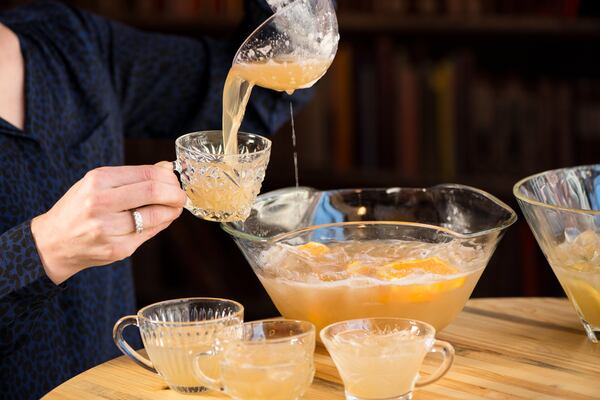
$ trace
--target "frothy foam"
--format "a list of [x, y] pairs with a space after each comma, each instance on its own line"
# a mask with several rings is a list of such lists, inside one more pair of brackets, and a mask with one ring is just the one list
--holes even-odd
[[[310, 248], [285, 244], [278, 244], [259, 255], [259, 263], [264, 266], [263, 273], [265, 277], [274, 278], [283, 284], [288, 284], [311, 286], [344, 286], [361, 287], [377, 285], [412, 285], [457, 279], [485, 267], [487, 258], [482, 249], [466, 247], [454, 242], [439, 244], [393, 240], [351, 241], [330, 243]], [[425, 260], [430, 258], [442, 260], [449, 265], [455, 273], [436, 273], [417, 267], [407, 273], [397, 277], [393, 275], [383, 278], [378, 274], [389, 265], [396, 262]]]
[[336, 30], [326, 30], [326, 34], [318, 33], [324, 30], [320, 28], [323, 24], [330, 25], [337, 20], [330, 10], [315, 10], [314, 7], [319, 5], [307, 0], [267, 0], [271, 8], [277, 15], [274, 20], [279, 32], [286, 33], [279, 38], [285, 45], [293, 50], [291, 54], [293, 58], [303, 59], [308, 56], [312, 57], [319, 56], [329, 59], [335, 54], [335, 49], [339, 41], [339, 35]]

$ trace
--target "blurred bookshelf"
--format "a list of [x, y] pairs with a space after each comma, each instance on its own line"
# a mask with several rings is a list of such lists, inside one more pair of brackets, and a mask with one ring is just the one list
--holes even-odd
[[396, 34], [428, 34], [461, 35], [475, 34], [488, 36], [493, 35], [522, 35], [545, 36], [562, 36], [563, 38], [596, 37], [600, 36], [600, 27], [595, 19], [567, 19], [552, 17], [531, 17], [485, 16], [473, 18], [465, 18], [454, 16], [420, 16], [414, 17], [382, 14], [369, 16], [357, 13], [347, 13], [340, 16], [339, 24], [342, 31], [349, 34], [379, 33]]
[[[511, 187], [520, 178], [544, 170], [580, 164], [600, 162], [600, 54], [597, 50], [600, 33], [600, 0], [337, 0], [341, 39], [338, 54], [327, 75], [317, 83], [313, 101], [295, 115], [301, 184], [318, 188], [408, 186], [429, 186], [445, 182], [467, 184], [491, 192], [519, 212]], [[232, 241], [214, 224], [197, 220], [186, 214], [156, 239], [145, 245], [134, 258], [141, 304], [178, 295], [227, 295], [255, 305], [248, 316], [257, 317], [273, 312], [272, 305]], [[226, 36], [233, 31], [244, 15], [242, 0], [69, 0], [73, 4], [142, 29], [193, 36], [206, 35]], [[475, 291], [475, 296], [562, 295], [561, 290], [522, 217], [515, 227], [509, 229]], [[294, 185], [290, 128], [288, 124], [274, 138], [273, 153], [263, 190]], [[136, 140], [127, 142], [127, 162], [140, 163], [173, 158], [172, 143]], [[1, 7], [23, 2], [10, 0]]]

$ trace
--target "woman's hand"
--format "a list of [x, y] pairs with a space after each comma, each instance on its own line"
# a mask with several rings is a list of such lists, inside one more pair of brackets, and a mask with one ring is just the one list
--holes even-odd
[[[64, 196], [47, 212], [33, 219], [31, 225], [32, 232], [46, 273], [54, 283], [59, 284], [78, 272], [86, 268], [104, 265], [129, 257], [142, 243], [151, 238], [166, 227], [181, 214], [186, 197], [169, 163], [163, 162], [156, 165], [109, 167], [104, 167], [92, 170], [70, 188]], [[131, 210], [136, 210], [141, 214], [143, 221], [143, 231], [137, 234]]]

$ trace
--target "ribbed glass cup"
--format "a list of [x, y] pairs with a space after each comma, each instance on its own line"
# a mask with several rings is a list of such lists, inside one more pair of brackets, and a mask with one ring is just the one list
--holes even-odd
[[[141, 309], [136, 316], [127, 316], [120, 319], [115, 325], [113, 332], [115, 342], [121, 351], [139, 365], [160, 375], [173, 391], [185, 393], [195, 393], [207, 390], [195, 377], [192, 370], [192, 359], [194, 354], [211, 350], [217, 335], [225, 329], [243, 322], [243, 306], [235, 301], [212, 298], [188, 298], [167, 301], [154, 304]], [[142, 356], [130, 347], [123, 339], [122, 332], [128, 325], [135, 325], [139, 327], [141, 335], [149, 360]], [[218, 372], [217, 360], [208, 358], [205, 362], [206, 373], [211, 376], [216, 376]]]
[[592, 342], [597, 343], [600, 339], [600, 165], [589, 165], [548, 171], [528, 177], [515, 184], [513, 191], [532, 231], [559, 281], [578, 314], [588, 337]]

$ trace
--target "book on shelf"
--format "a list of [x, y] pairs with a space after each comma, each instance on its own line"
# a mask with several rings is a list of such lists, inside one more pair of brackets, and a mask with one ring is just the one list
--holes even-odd
[[355, 116], [354, 97], [356, 94], [353, 84], [355, 80], [353, 62], [353, 51], [351, 46], [341, 44], [331, 67], [329, 75], [330, 89], [330, 100], [332, 115], [331, 121], [332, 147], [333, 155], [332, 153], [334, 167], [338, 170], [346, 170], [352, 167], [355, 141]]
[[395, 47], [392, 38], [384, 36], [377, 39], [375, 45], [375, 51], [377, 86], [377, 109], [378, 113], [376, 126], [378, 150], [377, 163], [377, 168], [388, 169], [393, 168], [394, 162], [394, 142], [397, 138], [394, 127], [394, 115], [397, 111], [397, 94], [395, 90], [394, 82], [396, 78], [393, 61], [395, 52]]
[[458, 146], [465, 146], [468, 150], [464, 162], [466, 171], [485, 171], [491, 167], [490, 159], [490, 155], [494, 141], [495, 117], [495, 102], [496, 96], [495, 89], [490, 81], [480, 74], [474, 74], [468, 92], [468, 102], [469, 126], [464, 136], [466, 140]]
[[423, 15], [435, 15], [441, 12], [441, 3], [436, 0], [420, 0], [415, 2], [414, 1], [414, 6], [415, 13]]
[[526, 175], [535, 172], [536, 167], [541, 165], [543, 154], [551, 147], [551, 133], [545, 131], [542, 116], [543, 102], [540, 96], [541, 85], [537, 84], [528, 89], [520, 78], [510, 76], [503, 84], [500, 92], [502, 100], [506, 109], [504, 118], [508, 129], [504, 134], [503, 141], [505, 145], [503, 151], [497, 153], [495, 158], [503, 171]]
[[357, 145], [355, 150], [357, 158], [361, 166], [372, 170], [378, 168], [379, 160], [378, 109], [380, 102], [377, 87], [377, 69], [373, 52], [366, 46], [360, 46], [355, 49], [355, 58], [357, 61], [355, 66], [356, 82], [356, 91], [354, 94], [356, 100], [357, 114]]
[[546, 170], [551, 168], [556, 155], [553, 150], [556, 149], [558, 136], [557, 131], [558, 117], [556, 103], [557, 90], [556, 85], [547, 78], [542, 78], [539, 83], [536, 93], [538, 98], [536, 103], [537, 119], [534, 124], [537, 134], [529, 132], [521, 132], [524, 134], [528, 134], [534, 138], [529, 140], [530, 144], [529, 150], [525, 151], [523, 155], [531, 155], [526, 159], [531, 160], [522, 169], [527, 173], [533, 173], [537, 170]]
[[410, 0], [386, 0], [382, 1], [376, 1], [372, 3], [372, 11], [376, 13], [386, 13], [391, 12], [397, 14], [406, 14], [410, 12], [411, 2]]
[[569, 166], [573, 164], [574, 157], [573, 153], [572, 122], [573, 106], [572, 89], [569, 84], [564, 81], [560, 81], [556, 84], [555, 107], [556, 124], [556, 164], [562, 166]]
[[490, 1], [474, 0], [465, 0], [461, 1], [465, 4], [462, 5], [463, 11], [463, 15], [472, 16], [478, 16], [486, 14], [489, 14], [493, 12]]
[[471, 115], [469, 109], [470, 93], [469, 89], [472, 83], [473, 73], [473, 58], [471, 53], [463, 50], [458, 52], [455, 58], [455, 74], [454, 83], [455, 87], [454, 94], [455, 105], [454, 109], [455, 115], [454, 121], [455, 125], [455, 141], [456, 173], [460, 175], [463, 171], [468, 171], [467, 165], [468, 151], [469, 150], [468, 133]]
[[[334, 91], [330, 88], [331, 82], [330, 76], [324, 78], [315, 85], [315, 90], [314, 95], [310, 102], [301, 110], [295, 114], [294, 122], [296, 134], [298, 161], [299, 170], [320, 170], [327, 169], [331, 161], [330, 126], [329, 116], [337, 114], [329, 109], [332, 105], [331, 93]], [[285, 131], [280, 133], [284, 135], [290, 134]], [[344, 167], [351, 167], [349, 163]], [[344, 157], [346, 154], [346, 150], [344, 150]]]
[[434, 176], [438, 173], [439, 159], [439, 149], [436, 142], [437, 130], [436, 118], [437, 114], [437, 104], [434, 89], [432, 85], [431, 74], [434, 67], [433, 62], [426, 60], [419, 64], [418, 69], [418, 80], [421, 94], [419, 108], [421, 112], [419, 116], [419, 125], [421, 128], [419, 135], [419, 168], [421, 176], [429, 177]]
[[161, 4], [166, 14], [172, 17], [185, 19], [191, 17], [189, 16], [201, 15], [208, 7], [213, 5], [211, 1], [193, 0], [169, 0]]
[[580, 0], [565, 0], [562, 9], [562, 14], [567, 17], [575, 17], [577, 16], [580, 9], [581, 3], [580, 5]]
[[397, 136], [394, 141], [395, 145], [395, 161], [396, 169], [404, 178], [411, 179], [416, 179], [419, 175], [419, 158], [420, 148], [419, 144], [420, 122], [419, 118], [420, 112], [419, 106], [421, 101], [419, 87], [418, 74], [413, 63], [404, 51], [397, 51], [394, 59], [396, 74], [395, 87], [397, 103], [393, 114], [395, 118], [394, 120], [395, 130]]
[[455, 156], [455, 70], [454, 62], [448, 59], [438, 63], [433, 68], [430, 78], [430, 82], [435, 98], [436, 103], [435, 126], [436, 133], [435, 140], [437, 148], [439, 170], [438, 175], [445, 180], [453, 180], [456, 174], [455, 165], [456, 165]]

